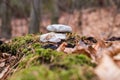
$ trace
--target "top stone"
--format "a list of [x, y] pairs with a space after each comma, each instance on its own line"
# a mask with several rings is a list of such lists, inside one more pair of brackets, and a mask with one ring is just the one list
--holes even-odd
[[72, 32], [72, 28], [70, 26], [59, 24], [52, 24], [54, 25], [49, 25], [47, 26], [47, 30], [53, 32]]

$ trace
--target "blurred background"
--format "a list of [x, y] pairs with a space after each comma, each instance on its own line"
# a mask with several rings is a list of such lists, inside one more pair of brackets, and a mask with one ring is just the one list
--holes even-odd
[[72, 27], [73, 31], [73, 33], [76, 33], [83, 36], [91, 36], [105, 39], [111, 37], [116, 36], [120, 36], [120, 0], [0, 0], [0, 38], [2, 38], [9, 39], [17, 36], [21, 36], [25, 35], [29, 33], [40, 33], [38, 32], [46, 33], [46, 26], [50, 24], [59, 24], [57, 23], [68, 25]]

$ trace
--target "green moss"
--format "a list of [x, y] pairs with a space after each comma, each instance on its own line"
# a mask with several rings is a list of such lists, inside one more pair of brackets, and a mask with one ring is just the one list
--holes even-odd
[[83, 67], [81, 67], [77, 66], [71, 69], [67, 70], [60, 70], [56, 71], [50, 70], [48, 66], [44, 65], [40, 65], [42, 66], [32, 66], [28, 68], [24, 69], [23, 69], [15, 74], [9, 79], [12, 80], [98, 80], [98, 79], [91, 68], [87, 67], [84, 67], [88, 70], [85, 70], [85, 72]]
[[[61, 57], [63, 53], [54, 51], [55, 50], [48, 49], [44, 49], [40, 48], [36, 50], [35, 49], [35, 54], [26, 54], [27, 56], [23, 58], [19, 65], [19, 66], [24, 68], [29, 65], [30, 67], [32, 65], [45, 64], [49, 64], [53, 62]], [[26, 65], [27, 63], [28, 65]], [[29, 52], [29, 51], [28, 50], [28, 52]], [[34, 60], [31, 60], [32, 59]]]
[[[91, 63], [91, 59], [85, 55], [79, 54], [67, 54], [50, 49], [43, 49], [41, 46], [44, 44], [39, 42], [39, 37], [36, 35], [25, 35], [27, 36], [18, 37], [13, 39], [12, 42], [8, 43], [9, 44], [4, 44], [0, 46], [0, 49], [3, 49], [4, 52], [7, 52], [11, 54], [18, 55], [18, 54], [22, 56], [23, 56], [19, 63], [17, 67], [17, 71], [14, 73], [12, 75], [9, 79], [10, 80], [92, 80], [95, 78], [96, 80], [96, 75], [94, 74], [93, 69], [95, 66], [95, 64]], [[79, 38], [74, 37], [67, 41], [71, 41], [75, 44], [73, 40], [70, 40], [74, 38], [77, 39]]]
[[55, 70], [59, 68], [59, 69], [68, 70], [66, 69], [71, 69], [75, 66], [86, 66], [95, 67], [96, 65], [97, 64], [91, 63], [91, 59], [86, 56], [87, 55], [81, 55], [83, 54], [80, 55], [72, 54], [70, 55], [64, 55], [64, 57], [62, 56], [63, 57], [58, 57], [60, 58], [56, 60], [50, 65], [51, 69]]
[[30, 52], [29, 47], [29, 45], [30, 47], [32, 43], [34, 48], [37, 46], [35, 46], [36, 44], [38, 47], [38, 43], [40, 47], [40, 44], [39, 39], [37, 35], [29, 34], [29, 35], [18, 37], [17, 37], [13, 39], [12, 40], [12, 41], [6, 44], [1, 45], [0, 48], [1, 52], [5, 52], [15, 55], [19, 52], [18, 51], [22, 53], [29, 53]]
[[68, 44], [73, 44], [71, 45], [76, 44], [76, 42], [80, 40], [80, 36], [74, 33], [67, 33], [66, 36], [67, 34], [67, 39], [66, 40]]
[[10, 46], [8, 44], [4, 43], [5, 44], [0, 45], [0, 51], [2, 52], [6, 52], [10, 51]]
[[[16, 79], [25, 80], [35, 80], [39, 79], [46, 80], [93, 80], [93, 78], [97, 78], [93, 71], [93, 63], [91, 63], [90, 58], [86, 57], [88, 56], [82, 55], [72, 55], [74, 54], [68, 55], [61, 53], [48, 49], [47, 50], [45, 49], [40, 49], [39, 48], [40, 52], [35, 54], [30, 54], [23, 58], [19, 65], [18, 70], [19, 68], [18, 72], [17, 72], [12, 76], [10, 80], [15, 80], [13, 79], [18, 80]], [[37, 75], [38, 76], [34, 75], [34, 71], [36, 75], [37, 73]], [[30, 75], [32, 75], [31, 79], [30, 76]]]
[[[24, 69], [17, 73], [12, 76], [10, 80], [57, 80], [57, 79], [54, 73], [51, 71], [45, 66], [36, 66], [32, 67], [29, 68], [25, 69]], [[17, 76], [17, 77], [16, 78], [16, 76]]]
[[37, 43], [32, 44], [33, 48], [40, 48], [41, 46], [40, 42], [35, 42]]

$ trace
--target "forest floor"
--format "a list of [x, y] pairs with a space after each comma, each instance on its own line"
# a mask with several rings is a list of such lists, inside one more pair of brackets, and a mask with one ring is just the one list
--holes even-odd
[[[7, 78], [11, 80], [23, 80], [39, 80], [40, 78], [43, 80], [82, 80], [115, 80], [119, 80], [120, 78], [120, 25], [120, 13], [117, 13], [115, 9], [109, 8], [103, 9], [90, 9], [84, 10], [81, 12], [74, 11], [73, 14], [63, 13], [59, 19], [59, 23], [64, 24], [70, 25], [73, 29], [73, 33], [68, 34], [68, 38], [63, 42], [59, 44], [53, 44], [52, 42], [53, 45], [58, 45], [57, 49], [53, 50], [49, 49], [47, 49], [43, 46], [51, 44], [52, 43], [42, 43], [39, 40], [39, 35], [28, 35], [20, 37], [14, 38], [15, 36], [19, 36], [27, 34], [28, 30], [28, 25], [25, 19], [13, 19], [12, 23], [13, 31], [12, 30], [13, 35], [13, 39], [9, 41], [6, 41], [2, 43], [0, 43], [0, 80], [6, 80]], [[41, 32], [45, 33], [47, 32], [45, 27], [50, 24], [50, 22], [49, 17], [45, 17], [43, 20], [41, 25], [43, 26], [41, 30]], [[68, 47], [63, 44], [71, 45], [73, 46]], [[29, 78], [28, 76], [34, 76]], [[78, 43], [80, 41], [83, 43]], [[61, 47], [65, 49], [60, 49]], [[32, 53], [37, 53], [35, 54]]]

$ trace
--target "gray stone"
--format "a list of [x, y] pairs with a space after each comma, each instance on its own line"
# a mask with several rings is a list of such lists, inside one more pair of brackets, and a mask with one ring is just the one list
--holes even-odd
[[43, 42], [52, 42], [56, 43], [62, 41], [60, 40], [65, 40], [66, 38], [66, 34], [57, 33], [51, 32], [49, 33], [47, 33], [40, 36], [40, 41]]
[[72, 32], [72, 28], [71, 27], [67, 25], [57, 24], [52, 24], [54, 25], [49, 25], [47, 26], [47, 30], [53, 32]]

